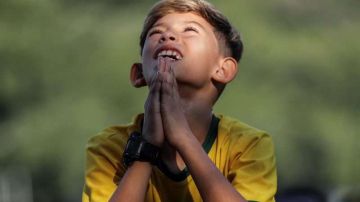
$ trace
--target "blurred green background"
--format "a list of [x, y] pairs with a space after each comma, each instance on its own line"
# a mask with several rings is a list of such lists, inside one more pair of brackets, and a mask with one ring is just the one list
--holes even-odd
[[[129, 122], [135, 113], [142, 112], [147, 90], [132, 88], [128, 80], [129, 70], [132, 63], [140, 60], [138, 40], [144, 18], [154, 1], [98, 0], [0, 0], [0, 180], [2, 188], [0, 198], [22, 197], [30, 201], [80, 201], [83, 182], [84, 154], [87, 139], [106, 127], [116, 124]], [[211, 0], [241, 32], [244, 40], [245, 52], [237, 79], [228, 86], [214, 110], [237, 118], [249, 124], [268, 131], [274, 138], [276, 150], [280, 191], [292, 186], [311, 186], [327, 192], [345, 187], [360, 186], [360, 142], [358, 137], [360, 129], [360, 95], [359, 91], [360, 65], [360, 2], [356, 0], [325, 0], [321, 1], [299, 0], [246, 1], [242, 0], [225, 1]]]

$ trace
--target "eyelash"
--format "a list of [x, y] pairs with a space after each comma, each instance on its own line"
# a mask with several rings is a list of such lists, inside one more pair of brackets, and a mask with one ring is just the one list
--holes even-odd
[[186, 32], [187, 31], [193, 31], [197, 33], [198, 33], [198, 30], [195, 28], [191, 26], [187, 27], [186, 27], [184, 31]]
[[[151, 36], [155, 34], [159, 34], [163, 32], [162, 31], [158, 29], [154, 29], [149, 32], [149, 36]], [[194, 31], [194, 32], [198, 33], [198, 30], [195, 28], [191, 26], [187, 27], [184, 29], [184, 32], [190, 31]]]
[[155, 30], [151, 30], [149, 33], [149, 36], [153, 36], [152, 35], [161, 33], [161, 30], [157, 29], [153, 29]]

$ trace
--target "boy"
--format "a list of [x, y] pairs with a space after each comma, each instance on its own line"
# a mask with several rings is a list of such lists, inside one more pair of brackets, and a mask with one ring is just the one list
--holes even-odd
[[172, 201], [255, 201], [268, 202], [273, 201], [276, 190], [276, 171], [272, 140], [267, 134], [226, 116], [212, 114], [212, 108], [227, 83], [233, 79], [237, 72], [237, 64], [241, 57], [242, 45], [239, 35], [223, 15], [211, 5], [203, 0], [165, 0], [159, 2], [153, 7], [145, 21], [140, 39], [142, 62], [134, 64], [131, 69], [130, 80], [135, 87], [149, 86], [149, 92], [145, 105], [145, 113], [135, 118], [134, 122], [128, 125], [111, 127], [89, 141], [87, 153], [87, 162], [83, 202], [92, 201]]

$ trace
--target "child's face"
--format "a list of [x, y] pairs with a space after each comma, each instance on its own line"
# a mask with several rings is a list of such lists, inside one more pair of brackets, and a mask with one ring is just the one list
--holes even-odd
[[211, 82], [211, 76], [221, 57], [219, 43], [216, 37], [212, 26], [203, 18], [193, 13], [172, 13], [163, 17], [156, 22], [149, 31], [146, 38], [142, 54], [143, 73], [147, 83], [157, 71], [158, 57], [167, 57], [172, 58], [171, 65], [174, 70], [179, 85], [186, 84], [194, 87], [201, 88], [207, 83]]

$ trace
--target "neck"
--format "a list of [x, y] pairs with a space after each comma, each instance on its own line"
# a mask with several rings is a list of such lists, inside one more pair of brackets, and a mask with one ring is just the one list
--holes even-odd
[[189, 105], [189, 102], [185, 101], [183, 105], [183, 107], [186, 119], [191, 130], [193, 134], [198, 140], [201, 144], [202, 143], [206, 136], [209, 128], [212, 116], [212, 108], [203, 106], [204, 105], [198, 105], [195, 103], [190, 103]]
[[194, 91], [189, 93], [190, 89], [186, 89], [186, 87], [179, 88], [179, 92], [181, 100], [181, 105], [190, 128], [192, 132], [201, 144], [206, 136], [209, 128], [212, 116], [213, 97], [210, 93], [205, 91], [193, 90]]

